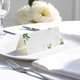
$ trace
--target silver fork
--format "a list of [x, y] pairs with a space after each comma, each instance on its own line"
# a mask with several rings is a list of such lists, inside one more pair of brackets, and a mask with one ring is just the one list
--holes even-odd
[[27, 73], [27, 71], [32, 72], [36, 74], [43, 80], [49, 80], [47, 78], [40, 74], [35, 71], [34, 71], [30, 69], [26, 69], [19, 65], [15, 62], [12, 60], [7, 60], [6, 62], [16, 71], [24, 73]]

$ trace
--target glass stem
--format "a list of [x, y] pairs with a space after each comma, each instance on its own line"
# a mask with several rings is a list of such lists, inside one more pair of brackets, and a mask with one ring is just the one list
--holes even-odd
[[3, 35], [3, 18], [1, 18], [0, 21], [0, 35]]

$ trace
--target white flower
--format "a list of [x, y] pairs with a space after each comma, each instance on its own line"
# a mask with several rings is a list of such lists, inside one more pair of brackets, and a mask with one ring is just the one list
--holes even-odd
[[57, 21], [61, 21], [61, 18], [58, 11], [53, 5], [49, 3], [47, 4], [46, 2], [40, 1], [34, 1], [32, 5], [32, 9], [31, 7], [33, 21], [38, 22], [46, 22]]
[[62, 19], [60, 15], [59, 16], [59, 12], [52, 4], [42, 1], [34, 1], [32, 4], [32, 6], [27, 5], [22, 7], [20, 10], [19, 8], [16, 19], [17, 24], [21, 24], [34, 23], [46, 22], [50, 22], [61, 21]]
[[27, 6], [23, 6], [20, 10], [19, 8], [16, 19], [17, 24], [22, 24], [31, 23], [32, 18], [30, 16], [30, 6], [28, 4]]

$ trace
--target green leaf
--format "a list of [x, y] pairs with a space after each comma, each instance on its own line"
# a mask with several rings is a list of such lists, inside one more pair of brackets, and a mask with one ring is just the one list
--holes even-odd
[[34, 1], [39, 1], [37, 0], [28, 0], [28, 3], [31, 7], [33, 2]]
[[47, 49], [51, 49], [52, 45], [50, 42], [47, 47], [49, 48]]
[[60, 42], [60, 45], [64, 44], [64, 42]]
[[60, 40], [60, 45], [64, 44], [62, 37]]
[[24, 40], [25, 46], [26, 44], [26, 40]]
[[28, 33], [24, 34], [23, 35], [23, 39], [26, 39], [28, 41], [30, 38], [28, 34]]

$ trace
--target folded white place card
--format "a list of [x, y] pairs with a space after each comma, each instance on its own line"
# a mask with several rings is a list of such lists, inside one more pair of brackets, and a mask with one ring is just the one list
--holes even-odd
[[66, 51], [55, 54], [51, 56], [46, 57], [39, 60], [37, 60], [33, 62], [32, 63], [33, 66], [44, 71], [47, 71], [52, 73], [56, 73], [66, 76], [76, 79], [80, 80], [80, 46], [75, 48], [74, 48]]
[[57, 46], [64, 44], [63, 39], [60, 32], [58, 27], [52, 27], [54, 28], [49, 28], [44, 30], [36, 31], [32, 33], [25, 33], [20, 36], [16, 49], [17, 53], [18, 53], [21, 54], [19, 53], [24, 54], [31, 54], [36, 53], [43, 50], [50, 49]]

